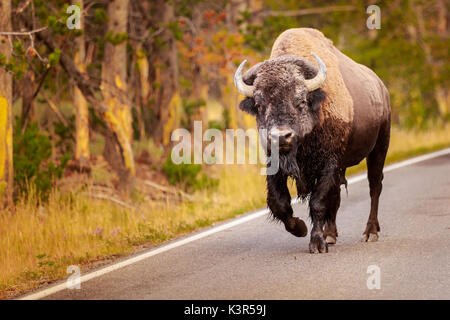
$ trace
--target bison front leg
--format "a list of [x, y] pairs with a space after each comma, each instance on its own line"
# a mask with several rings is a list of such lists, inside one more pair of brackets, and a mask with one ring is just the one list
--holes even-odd
[[310, 214], [313, 225], [309, 247], [311, 253], [328, 253], [328, 246], [324, 234], [323, 229], [326, 222], [332, 223], [334, 217], [329, 213], [333, 212], [335, 215], [339, 204], [335, 201], [340, 197], [339, 179], [338, 170], [333, 168], [329, 169], [326, 169], [323, 175], [319, 179], [311, 195], [310, 202], [309, 200]]
[[273, 216], [284, 223], [286, 230], [298, 237], [303, 237], [307, 235], [307, 227], [303, 220], [293, 216], [293, 210], [291, 204], [291, 199], [289, 191], [287, 187], [287, 176], [283, 175], [280, 171], [274, 175], [267, 175], [267, 186], [268, 190], [267, 201], [268, 206]]

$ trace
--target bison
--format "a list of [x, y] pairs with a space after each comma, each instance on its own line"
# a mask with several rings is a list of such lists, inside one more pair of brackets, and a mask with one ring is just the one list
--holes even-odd
[[[270, 155], [269, 142], [277, 141], [276, 145], [279, 153], [279, 169], [276, 174], [267, 175], [267, 204], [274, 218], [283, 222], [287, 231], [298, 237], [305, 237], [308, 229], [302, 220], [293, 216], [290, 194], [287, 187], [288, 176], [295, 180], [298, 196], [304, 200], [309, 199], [309, 212], [312, 223], [309, 247], [311, 253], [328, 253], [328, 244], [335, 244], [338, 234], [336, 226], [336, 216], [340, 203], [340, 186], [347, 183], [345, 176], [346, 168], [356, 165], [366, 157], [371, 201], [370, 215], [363, 236], [363, 241], [377, 241], [380, 228], [377, 216], [379, 199], [382, 188], [383, 169], [390, 138], [390, 103], [388, 90], [376, 74], [368, 68], [355, 62], [341, 52], [318, 30], [307, 28], [285, 30], [275, 41], [269, 59], [252, 67], [242, 77], [242, 70], [246, 60], [239, 66], [235, 74], [235, 87], [245, 98], [239, 103], [239, 108], [256, 117], [258, 130], [268, 132], [265, 144]], [[311, 55], [317, 61], [318, 69], [314, 65]]]

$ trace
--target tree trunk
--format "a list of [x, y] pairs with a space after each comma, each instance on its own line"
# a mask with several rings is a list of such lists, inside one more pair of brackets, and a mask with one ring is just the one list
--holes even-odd
[[[437, 0], [436, 5], [438, 14], [437, 23], [437, 32], [438, 36], [442, 39], [448, 39], [448, 18], [447, 20], [448, 13], [447, 6], [443, 0]], [[436, 87], [435, 96], [438, 103], [441, 115], [446, 116], [450, 113], [450, 93], [448, 87], [444, 85], [437, 88]]]
[[[418, 25], [419, 32], [418, 37], [419, 43], [424, 51], [425, 57], [427, 63], [431, 69], [431, 74], [435, 81], [434, 90], [434, 96], [438, 106], [439, 111], [442, 117], [445, 118], [449, 111], [449, 97], [447, 90], [436, 80], [439, 76], [439, 72], [433, 57], [431, 49], [425, 39], [427, 35], [423, 13], [423, 9], [422, 5], [416, 5], [415, 9]], [[439, 6], [439, 11], [445, 10], [445, 7]], [[444, 23], [443, 21], [439, 21], [438, 25], [441, 25], [441, 29]], [[439, 31], [439, 26], [438, 29], [438, 34], [443, 35]], [[438, 18], [443, 16], [438, 14]]]
[[[134, 161], [131, 147], [132, 135], [132, 123], [131, 110], [127, 96], [127, 53], [126, 42], [114, 43], [107, 41], [105, 45], [104, 54], [104, 59], [102, 67], [102, 80], [101, 89], [105, 104], [107, 108], [105, 115], [105, 119], [112, 128], [114, 128], [112, 133], [106, 136], [104, 155], [113, 168], [119, 171], [120, 185], [125, 187], [127, 192], [131, 186], [135, 172]], [[126, 33], [127, 29], [128, 8], [129, 0], [112, 0], [108, 6], [108, 32], [113, 38]], [[112, 134], [117, 135], [116, 139]]]
[[27, 70], [24, 75], [21, 81], [22, 103], [21, 117], [22, 121], [22, 131], [26, 127], [28, 123], [34, 120], [34, 110], [33, 106], [34, 98], [34, 88], [35, 90], [34, 79], [35, 81], [33, 70]]
[[[202, 67], [198, 61], [198, 59], [194, 59], [192, 70], [192, 95], [195, 101], [198, 102], [202, 101], [204, 103], [196, 108], [191, 120], [193, 126], [193, 121], [202, 121], [202, 127], [204, 131], [208, 126], [208, 117], [206, 105], [208, 98], [208, 86], [206, 81], [202, 76]], [[194, 27], [195, 25], [196, 30], [200, 30], [203, 21], [203, 12], [201, 6], [194, 11], [192, 20]]]
[[[12, 143], [13, 139], [12, 116], [12, 76], [4, 68], [0, 68], [0, 209], [6, 207], [13, 208], [13, 147]], [[11, 31], [11, 0], [2, 0], [0, 3], [0, 30], [5, 31]], [[3, 54], [8, 61], [11, 56], [11, 49], [7, 40], [4, 43], [0, 42], [0, 54]]]
[[139, 122], [139, 128], [141, 135], [141, 139], [146, 137], [146, 130], [145, 125], [146, 115], [145, 111], [149, 106], [150, 85], [149, 80], [149, 62], [141, 43], [137, 44], [137, 64], [139, 76], [139, 86], [136, 98], [137, 102], [139, 99], [139, 107], [137, 108], [140, 117]]
[[[238, 31], [238, 27], [239, 27], [237, 22], [240, 18], [241, 12], [245, 11], [248, 7], [248, 2], [244, 0], [232, 0], [228, 1], [225, 7], [226, 15], [226, 22], [228, 30], [229, 30], [234, 33]], [[246, 22], [243, 22], [240, 27], [244, 30], [246, 29]], [[256, 6], [258, 7], [259, 3], [259, 1], [254, 1]]]
[[205, 130], [208, 126], [208, 115], [206, 105], [208, 97], [208, 88], [207, 84], [202, 77], [201, 70], [200, 66], [195, 66], [193, 70], [193, 86], [192, 95], [194, 99], [199, 105], [195, 110], [191, 120], [194, 121], [202, 121], [202, 126]]
[[239, 127], [237, 110], [238, 96], [237, 92], [235, 89], [234, 84], [233, 75], [228, 75], [225, 80], [224, 86], [222, 89], [222, 94], [221, 98], [223, 107], [227, 112], [227, 118], [226, 120], [227, 128], [236, 129], [240, 128]]
[[[134, 160], [130, 140], [123, 127], [121, 119], [111, 112], [110, 107], [106, 104], [106, 100], [99, 99], [96, 93], [95, 88], [86, 76], [79, 70], [71, 57], [63, 51], [61, 51], [59, 62], [68, 75], [77, 85], [88, 102], [105, 122], [107, 125], [106, 130], [108, 135], [112, 141], [113, 148], [117, 150], [118, 157], [117, 158], [119, 167], [114, 169], [118, 171], [122, 181], [122, 185], [128, 189], [133, 181], [134, 171]], [[47, 30], [35, 34], [36, 38], [43, 42], [51, 51], [55, 51], [58, 47], [51, 32]], [[27, 27], [30, 27], [28, 22]]]
[[[232, 77], [232, 73], [227, 77], [225, 81], [225, 86], [222, 90], [222, 103], [225, 110], [227, 110], [228, 116], [227, 122], [229, 127], [235, 129], [244, 127], [243, 113], [238, 113], [237, 111], [238, 96], [236, 91], [234, 87], [234, 81]], [[232, 0], [227, 3], [226, 10], [226, 20], [228, 28], [232, 33], [237, 33], [239, 30], [238, 21], [242, 12], [248, 9], [249, 2], [243, 0]], [[247, 23], [243, 23], [239, 26], [242, 30], [246, 30], [247, 26]], [[231, 70], [235, 69], [233, 65], [230, 69]]]
[[154, 109], [155, 122], [154, 134], [155, 142], [167, 145], [170, 141], [171, 132], [176, 124], [175, 118], [176, 109], [179, 102], [179, 97], [177, 93], [178, 70], [177, 59], [177, 53], [175, 39], [172, 31], [165, 26], [175, 20], [173, 3], [161, 0], [155, 2], [155, 17], [161, 17], [161, 25], [166, 27], [161, 37], [165, 47], [160, 49], [155, 52], [156, 59], [155, 68], [155, 82], [158, 86], [154, 93], [155, 100]]
[[[74, 105], [76, 113], [76, 134], [75, 138], [76, 142], [75, 153], [75, 160], [80, 170], [89, 166], [90, 153], [89, 150], [89, 131], [88, 106], [85, 98], [77, 85], [74, 85]], [[85, 52], [85, 41], [84, 34], [76, 38], [76, 47], [79, 49], [75, 52], [74, 61], [80, 71], [85, 74], [86, 73]], [[77, 0], [73, 2], [79, 4], [81, 11], [83, 11], [83, 0]], [[84, 29], [84, 17], [82, 14], [81, 19], [81, 28]]]

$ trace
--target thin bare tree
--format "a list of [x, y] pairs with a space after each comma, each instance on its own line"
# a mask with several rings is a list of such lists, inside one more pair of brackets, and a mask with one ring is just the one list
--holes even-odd
[[[6, 207], [13, 208], [13, 146], [12, 109], [12, 77], [10, 73], [3, 68], [0, 68], [0, 208]], [[2, 0], [0, 3], [0, 30], [7, 31], [11, 31], [11, 0]], [[7, 61], [11, 56], [11, 49], [8, 41], [0, 41], [0, 53]]]

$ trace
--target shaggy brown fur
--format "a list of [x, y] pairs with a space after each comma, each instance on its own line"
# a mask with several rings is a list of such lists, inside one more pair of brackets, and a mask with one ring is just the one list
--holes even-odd
[[323, 102], [322, 107], [324, 114], [324, 118], [331, 117], [338, 119], [345, 122], [351, 122], [353, 118], [353, 101], [344, 81], [339, 68], [339, 64], [344, 62], [339, 60], [335, 53], [332, 41], [328, 39], [318, 30], [306, 28], [298, 28], [284, 31], [276, 40], [272, 48], [270, 60], [287, 54], [294, 55], [309, 61], [314, 65], [316, 63], [311, 55], [311, 51], [316, 53], [324, 62], [327, 68], [327, 77], [322, 88], [327, 94], [327, 99]]
[[[301, 199], [309, 199], [310, 216], [313, 224], [309, 248], [312, 253], [329, 251], [327, 243], [336, 243], [337, 231], [335, 221], [340, 202], [340, 184], [346, 184], [345, 169], [367, 158], [368, 173], [371, 201], [371, 211], [364, 234], [366, 240], [377, 240], [380, 228], [377, 217], [379, 196], [381, 192], [383, 175], [382, 171], [389, 143], [390, 127], [390, 117], [389, 94], [383, 83], [370, 69], [355, 62], [343, 54], [318, 30], [302, 28], [286, 30], [275, 41], [270, 59], [252, 67], [243, 77], [245, 84], [253, 86], [253, 95], [244, 99], [240, 104], [241, 109], [256, 116], [258, 129], [273, 133], [275, 139], [279, 139], [277, 146], [279, 153], [279, 169], [276, 174], [267, 176], [267, 202], [274, 218], [283, 222], [287, 231], [296, 236], [305, 236], [307, 232], [306, 226], [302, 220], [293, 216], [289, 191], [286, 185], [288, 176], [296, 180], [298, 194]], [[318, 71], [312, 62], [311, 51], [315, 52], [325, 63], [327, 70], [327, 77], [321, 87], [310, 92], [305, 84], [305, 80], [314, 78]]]
[[[341, 143], [336, 143], [336, 141], [343, 140], [348, 136], [349, 128], [348, 124], [339, 120], [326, 119], [322, 126], [315, 127], [311, 133], [307, 135], [302, 143], [298, 146], [297, 155], [297, 162], [300, 168], [301, 180], [297, 180], [297, 186], [298, 196], [305, 200], [313, 191], [318, 177], [322, 176], [326, 165], [330, 165], [330, 162], [334, 162], [336, 167], [340, 167], [342, 158], [345, 151], [345, 145]], [[340, 182], [335, 181], [340, 184]]]

